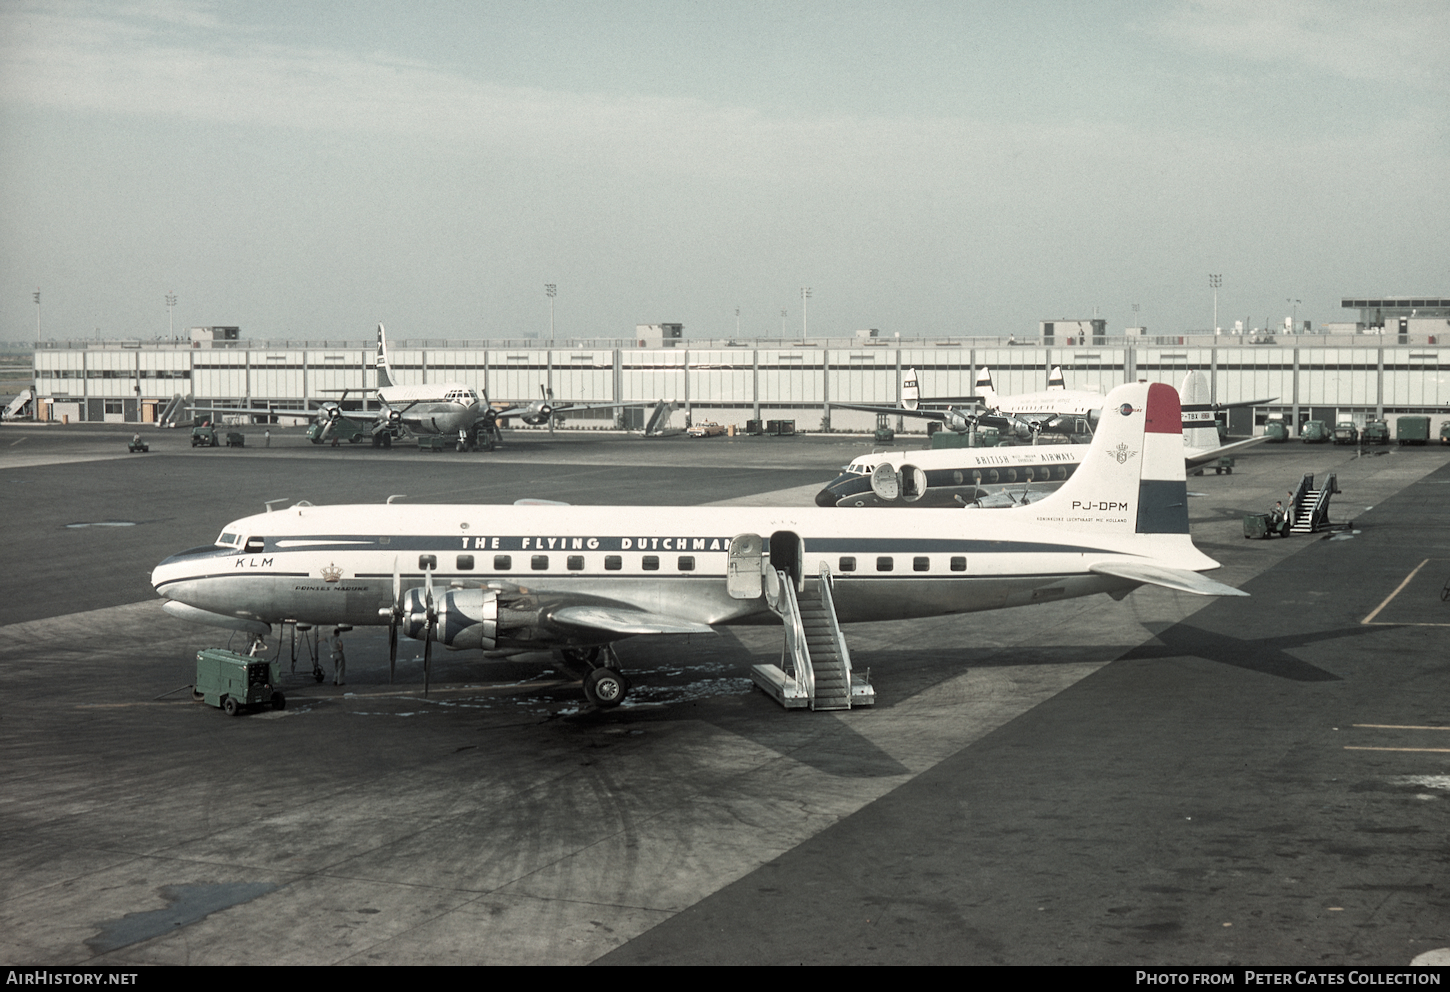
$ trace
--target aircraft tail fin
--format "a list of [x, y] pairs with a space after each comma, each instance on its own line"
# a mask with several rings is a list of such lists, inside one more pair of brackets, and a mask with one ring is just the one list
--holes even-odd
[[1208, 378], [1201, 370], [1187, 372], [1180, 389], [1183, 419], [1182, 423], [1185, 448], [1188, 453], [1207, 452], [1218, 448], [1220, 443], [1214, 416]]
[[1079, 468], [1057, 491], [1022, 511], [1035, 514], [1041, 521], [1074, 530], [1111, 535], [1182, 535], [1186, 543], [1189, 532], [1181, 408], [1178, 394], [1171, 386], [1160, 383], [1131, 383], [1114, 388], [1106, 397], [1097, 430]]
[[978, 373], [975, 384], [974, 391], [988, 408], [996, 408], [998, 404], [998, 397], [993, 385], [989, 368], [984, 366]]
[[901, 386], [901, 405], [903, 409], [910, 410], [918, 409], [920, 397], [919, 380], [916, 370], [912, 368], [906, 370], [903, 374]]
[[380, 322], [378, 326], [376, 359], [375, 363], [378, 388], [385, 388], [394, 385], [388, 361], [384, 325]]
[[1047, 390], [1065, 390], [1065, 378], [1060, 366], [1054, 366], [1049, 373], [1047, 381]]

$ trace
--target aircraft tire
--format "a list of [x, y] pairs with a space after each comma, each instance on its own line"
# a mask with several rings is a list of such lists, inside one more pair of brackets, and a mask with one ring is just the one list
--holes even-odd
[[362, 441], [364, 435], [360, 433], [355, 433], [350, 439], [349, 443], [356, 444]]
[[619, 672], [609, 668], [598, 668], [591, 671], [584, 680], [584, 689], [587, 699], [599, 708], [611, 708], [617, 706], [623, 701], [629, 690], [629, 680]]

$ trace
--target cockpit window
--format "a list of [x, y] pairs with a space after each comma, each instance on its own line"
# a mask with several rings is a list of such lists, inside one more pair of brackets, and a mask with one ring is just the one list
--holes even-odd
[[219, 546], [230, 547], [236, 548], [239, 543], [239, 538], [237, 534], [227, 532], [223, 532], [214, 543]]

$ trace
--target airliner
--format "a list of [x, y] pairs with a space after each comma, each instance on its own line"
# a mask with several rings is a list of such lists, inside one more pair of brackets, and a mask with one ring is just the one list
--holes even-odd
[[[855, 459], [815, 496], [817, 506], [940, 506], [1007, 507], [1038, 499], [1070, 477], [1082, 459], [1085, 446], [1074, 444], [934, 449], [867, 454]], [[1233, 452], [1263, 442], [1263, 435], [1223, 445], [1219, 441], [1206, 375], [1194, 369], [1185, 376], [1181, 388], [1185, 468], [1190, 471]], [[1087, 393], [1098, 398], [1099, 410], [1103, 401], [1101, 394]]]
[[156, 565], [150, 580], [171, 615], [263, 636], [287, 620], [320, 625], [388, 625], [394, 659], [398, 632], [424, 641], [424, 677], [433, 640], [453, 649], [554, 648], [595, 664], [601, 651], [614, 662], [595, 666], [584, 682], [585, 695], [599, 706], [616, 705], [628, 690], [612, 645], [629, 636], [706, 634], [719, 625], [772, 623], [797, 590], [831, 590], [833, 624], [918, 618], [989, 610], [1103, 593], [1119, 598], [1144, 583], [1201, 595], [1246, 595], [1201, 573], [1219, 566], [1194, 546], [1189, 533], [1179, 397], [1170, 385], [1132, 382], [1107, 395], [1102, 422], [1078, 469], [1058, 490], [1037, 503], [987, 514], [948, 509], [898, 513], [847, 513], [815, 507], [644, 507], [541, 505], [296, 505], [226, 523], [214, 544], [181, 552]]

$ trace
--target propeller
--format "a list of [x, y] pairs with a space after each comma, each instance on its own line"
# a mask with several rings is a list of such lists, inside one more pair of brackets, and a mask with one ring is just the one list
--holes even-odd
[[431, 646], [436, 627], [437, 615], [433, 593], [432, 568], [425, 569], [425, 643], [424, 656], [425, 698], [428, 694], [430, 678]]
[[390, 685], [393, 681], [395, 672], [398, 640], [398, 629], [404, 614], [401, 602], [401, 579], [399, 561], [395, 556], [393, 575], [393, 600], [390, 613], [389, 632], [390, 666]]

